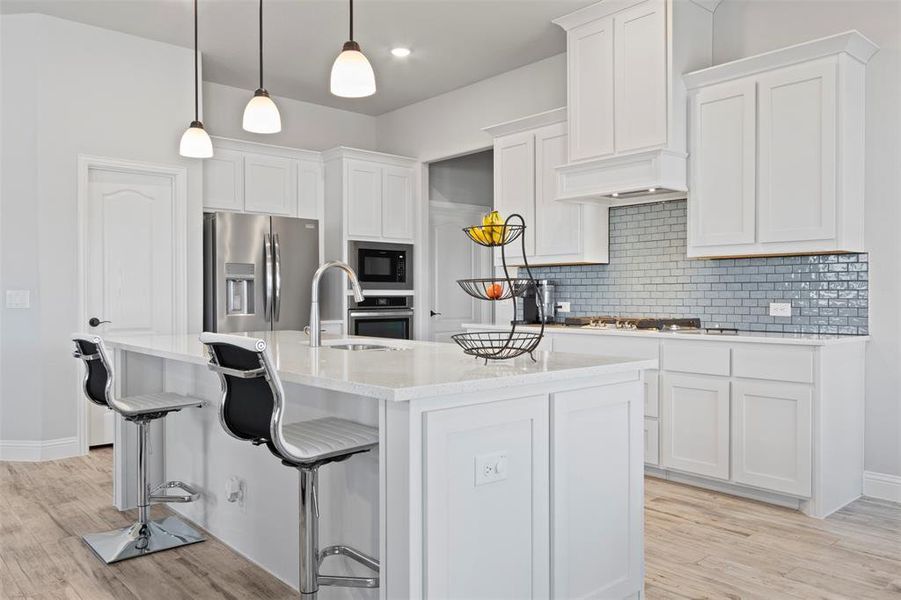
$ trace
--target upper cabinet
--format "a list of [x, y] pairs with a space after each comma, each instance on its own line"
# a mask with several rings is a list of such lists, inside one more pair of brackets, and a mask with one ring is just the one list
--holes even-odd
[[553, 21], [567, 31], [568, 133], [568, 161], [557, 168], [555, 196], [558, 200], [616, 205], [631, 204], [685, 197], [687, 189], [686, 157], [686, 91], [680, 75], [687, 71], [708, 66], [711, 61], [713, 2], [696, 3], [689, 0], [605, 0]]
[[878, 48], [858, 32], [848, 32], [687, 74], [684, 79], [690, 91], [691, 151], [691, 192], [688, 203], [688, 257], [709, 257], [864, 251], [865, 64]]
[[412, 243], [415, 237], [416, 205], [414, 198], [416, 160], [404, 157], [347, 148], [337, 148], [324, 153], [328, 187], [326, 191], [329, 222], [342, 227], [344, 239]]
[[[556, 201], [556, 168], [566, 162], [568, 141], [565, 109], [557, 109], [515, 121], [490, 127], [485, 130], [494, 136], [494, 207], [505, 218], [514, 213], [521, 214], [528, 228], [525, 238], [527, 259], [530, 265], [575, 264], [608, 263], [608, 207], [561, 203]], [[509, 264], [522, 264], [522, 245], [518, 240], [505, 248]]]
[[323, 171], [320, 153], [223, 138], [213, 138], [215, 152], [213, 157], [204, 161], [203, 169], [204, 173], [203, 206], [206, 211], [226, 211], [270, 214], [315, 219], [320, 219], [323, 194]]

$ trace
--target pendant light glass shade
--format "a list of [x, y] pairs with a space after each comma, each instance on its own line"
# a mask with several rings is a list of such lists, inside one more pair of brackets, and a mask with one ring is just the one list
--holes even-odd
[[331, 93], [339, 97], [357, 98], [370, 96], [376, 93], [376, 85], [374, 72], [371, 65], [356, 42], [348, 41], [334, 63], [331, 71], [330, 86]]
[[246, 106], [243, 115], [243, 129], [249, 132], [264, 134], [276, 133], [281, 131], [281, 121], [279, 112], [276, 105], [266, 90], [258, 89]]
[[209, 158], [213, 156], [213, 149], [211, 139], [203, 127], [202, 123], [198, 121], [194, 121], [181, 137], [179, 152], [180, 156], [195, 158]]

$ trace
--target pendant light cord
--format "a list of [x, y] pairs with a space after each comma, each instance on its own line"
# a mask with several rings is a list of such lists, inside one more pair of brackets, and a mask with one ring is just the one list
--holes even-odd
[[259, 65], [260, 81], [259, 88], [264, 90], [263, 79], [263, 0], [260, 0], [259, 7]]
[[199, 102], [198, 98], [199, 94], [198, 83], [198, 14], [198, 0], [194, 0], [194, 78], [195, 96], [194, 100], [195, 108], [195, 121], [199, 121]]
[[349, 0], [349, 37], [350, 41], [354, 41], [353, 28], [353, 22], [354, 24], [353, 15], [353, 0]]

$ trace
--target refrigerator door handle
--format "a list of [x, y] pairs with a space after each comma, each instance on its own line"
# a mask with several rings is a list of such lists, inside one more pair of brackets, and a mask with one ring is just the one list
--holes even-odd
[[264, 236], [264, 278], [265, 282], [264, 295], [264, 317], [267, 322], [271, 322], [272, 310], [273, 286], [273, 262], [272, 243], [270, 234], [266, 233]]
[[274, 233], [272, 237], [273, 241], [274, 267], [274, 288], [272, 320], [274, 322], [279, 320], [281, 299], [281, 259], [279, 241], [279, 235]]

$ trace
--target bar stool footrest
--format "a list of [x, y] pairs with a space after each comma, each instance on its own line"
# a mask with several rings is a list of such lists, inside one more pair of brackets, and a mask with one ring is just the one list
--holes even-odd
[[[323, 549], [320, 553], [318, 562], [320, 567], [326, 558], [333, 556], [344, 556], [356, 562], [377, 573], [379, 569], [379, 561], [351, 547], [343, 545], [335, 545]], [[379, 588], [379, 577], [336, 576], [319, 574], [317, 578], [320, 586], [334, 586], [364, 588]]]
[[[161, 484], [155, 488], [150, 493], [149, 499], [151, 502], [170, 503], [187, 503], [196, 501], [200, 497], [200, 492], [190, 485], [180, 481], [169, 481]], [[165, 493], [169, 490], [179, 490], [185, 494], [171, 494]]]

